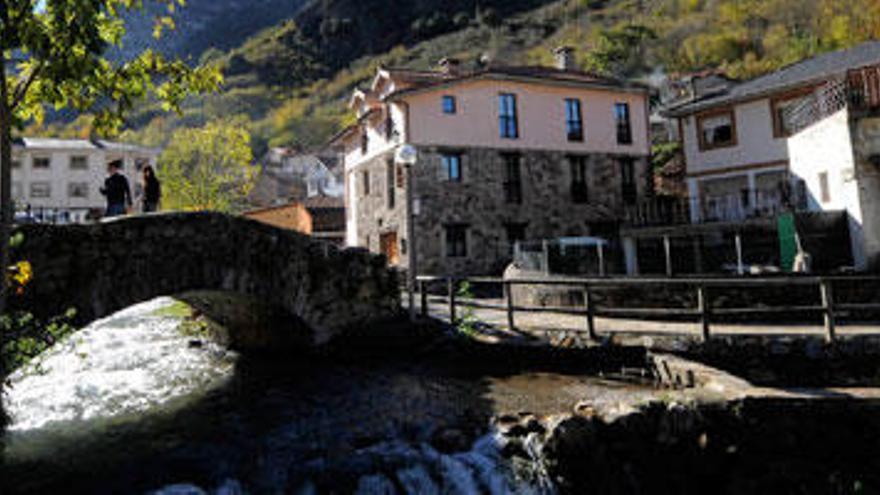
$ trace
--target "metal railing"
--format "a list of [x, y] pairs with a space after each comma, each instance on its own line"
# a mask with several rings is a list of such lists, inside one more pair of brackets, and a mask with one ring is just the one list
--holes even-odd
[[[494, 277], [454, 277], [418, 276], [417, 289], [420, 296], [420, 312], [423, 317], [429, 316], [430, 296], [428, 292], [428, 284], [445, 283], [445, 297], [440, 300], [448, 305], [449, 320], [453, 325], [459, 321], [458, 312], [461, 307], [502, 311], [506, 312], [508, 329], [516, 330], [516, 313], [541, 313], [584, 316], [583, 334], [595, 341], [600, 336], [596, 326], [596, 317], [615, 318], [626, 317], [662, 321], [671, 317], [696, 319], [700, 329], [699, 335], [704, 343], [712, 338], [712, 327], [718, 317], [757, 318], [773, 315], [800, 314], [822, 315], [823, 323], [823, 335], [826, 343], [834, 343], [838, 339], [837, 328], [842, 314], [873, 311], [880, 311], [880, 302], [845, 302], [835, 298], [835, 287], [843, 282], [858, 283], [880, 283], [880, 277], [771, 277], [738, 279], [722, 278], [686, 278], [682, 279], [660, 278], [578, 278], [506, 279]], [[611, 307], [598, 304], [595, 296], [603, 290], [624, 288], [649, 289], [653, 291], [663, 287], [673, 287], [690, 291], [695, 296], [696, 306], [687, 308], [675, 307]], [[746, 307], [713, 307], [713, 302], [732, 290], [759, 287], [789, 290], [793, 287], [813, 287], [821, 304], [789, 304], [769, 306], [761, 305]], [[560, 286], [582, 291], [584, 304], [581, 308], [571, 307], [521, 306], [515, 303], [512, 289], [518, 286]], [[459, 298], [458, 289], [463, 281], [474, 285], [490, 284], [503, 286], [503, 305]], [[663, 331], [670, 336], [690, 336], [692, 332]], [[623, 330], [616, 330], [609, 333], [657, 333]], [[880, 335], [880, 323], [877, 330], [873, 335]], [[751, 332], [744, 336], [762, 335]]]
[[653, 198], [626, 208], [625, 220], [629, 226], [655, 226], [721, 222], [738, 222], [758, 218], [771, 218], [783, 212], [806, 209], [806, 205], [797, 195], [780, 187], [761, 189], [744, 189], [738, 193], [707, 195], [678, 198], [668, 197]]
[[806, 98], [799, 104], [785, 110], [783, 118], [787, 124], [787, 129], [792, 135], [807, 128], [842, 109], [847, 107], [854, 110], [863, 111], [869, 111], [880, 110], [880, 66], [874, 65], [848, 71], [845, 76], [829, 80]]

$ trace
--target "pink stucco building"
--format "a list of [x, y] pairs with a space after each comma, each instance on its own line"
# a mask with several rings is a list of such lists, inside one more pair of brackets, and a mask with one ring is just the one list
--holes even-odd
[[[626, 206], [649, 194], [648, 90], [641, 86], [580, 71], [573, 68], [571, 49], [557, 49], [557, 67], [487, 65], [468, 70], [455, 60], [444, 58], [438, 71], [380, 68], [369, 88], [354, 91], [350, 103], [358, 122], [338, 134], [331, 143], [344, 155], [347, 244], [385, 253], [391, 262], [406, 268], [406, 255], [415, 238], [420, 274], [498, 273], [508, 263], [514, 242], [569, 236], [599, 235], [613, 240]], [[413, 211], [406, 211], [406, 170], [394, 162], [394, 152], [405, 143], [418, 149], [418, 161], [412, 168]], [[408, 233], [407, 215], [414, 215], [415, 236]]]

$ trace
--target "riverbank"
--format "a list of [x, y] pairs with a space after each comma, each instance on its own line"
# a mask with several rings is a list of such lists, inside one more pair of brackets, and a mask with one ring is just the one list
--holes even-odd
[[374, 493], [722, 493], [869, 493], [880, 488], [876, 474], [880, 450], [879, 394], [849, 392], [839, 387], [789, 388], [789, 376], [774, 358], [804, 370], [825, 366], [841, 377], [847, 372], [843, 355], [816, 351], [813, 344], [776, 346], [765, 352], [727, 346], [721, 341], [703, 347], [671, 346], [672, 354], [650, 350], [645, 341], [596, 343], [585, 348], [555, 347], [530, 340], [488, 342], [431, 320], [415, 326], [402, 319], [352, 331], [321, 349], [235, 351], [232, 334], [267, 324], [249, 311], [226, 311], [222, 324], [205, 312], [216, 300], [190, 305], [158, 300], [94, 323], [45, 355], [26, 376], [17, 377], [10, 401], [18, 415], [8, 435], [7, 463], [2, 467], [3, 493], [181, 493]]

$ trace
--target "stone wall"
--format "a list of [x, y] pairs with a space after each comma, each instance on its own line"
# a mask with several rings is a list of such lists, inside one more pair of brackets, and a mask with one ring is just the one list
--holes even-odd
[[[571, 197], [571, 172], [567, 153], [550, 151], [522, 151], [520, 164], [522, 199], [521, 204], [508, 204], [505, 198], [505, 163], [501, 150], [486, 148], [453, 149], [432, 147], [419, 149], [419, 162], [414, 168], [414, 195], [420, 204], [415, 226], [420, 274], [500, 274], [511, 258], [506, 224], [524, 224], [526, 240], [537, 240], [567, 236], [599, 235], [605, 237], [616, 236], [618, 220], [622, 218], [624, 207], [619, 156], [606, 154], [583, 155], [587, 158], [588, 203], [576, 204]], [[391, 158], [390, 154], [375, 158], [357, 169], [359, 174], [368, 169], [370, 178], [370, 193], [367, 197], [359, 189], [358, 222], [358, 242], [376, 252], [380, 249], [380, 234], [397, 231], [400, 245], [401, 266], [405, 267], [406, 221], [405, 188], [394, 186], [394, 208], [389, 208], [387, 197], [387, 165]], [[446, 256], [445, 227], [451, 223], [467, 226], [467, 257], [451, 258]], [[461, 153], [462, 177], [460, 182], [448, 182], [440, 159], [444, 153]], [[639, 198], [647, 194], [650, 176], [647, 157], [633, 157]]]
[[301, 331], [303, 322], [308, 327], [313, 344], [324, 344], [343, 331], [395, 316], [399, 310], [399, 292], [395, 274], [387, 268], [384, 258], [356, 249], [341, 251], [328, 244], [314, 241], [306, 235], [276, 228], [243, 218], [214, 213], [171, 213], [124, 218], [91, 225], [52, 226], [30, 225], [22, 227], [25, 242], [13, 251], [14, 259], [28, 259], [33, 265], [35, 278], [23, 296], [15, 299], [15, 305], [45, 316], [58, 315], [71, 306], [77, 310], [79, 323], [85, 323], [136, 303], [162, 295], [173, 295], [194, 290], [230, 291], [256, 297], [269, 304], [282, 308], [291, 315], [290, 329], [281, 328], [277, 331]]
[[855, 161], [855, 172], [859, 190], [859, 197], [862, 213], [862, 224], [855, 228], [862, 228], [860, 233], [864, 239], [864, 252], [868, 269], [875, 272], [880, 270], [880, 117], [865, 117], [857, 115], [851, 119], [850, 127], [853, 138], [853, 150]]

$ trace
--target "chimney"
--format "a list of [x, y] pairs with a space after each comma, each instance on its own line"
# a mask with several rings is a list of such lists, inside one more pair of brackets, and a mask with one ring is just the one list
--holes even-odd
[[556, 62], [556, 67], [561, 70], [570, 71], [575, 69], [575, 58], [574, 60], [575, 49], [570, 46], [560, 46], [553, 51]]
[[454, 76], [460, 74], [461, 64], [460, 60], [455, 58], [449, 57], [445, 57], [440, 60], [438, 64], [442, 72], [446, 74]]

